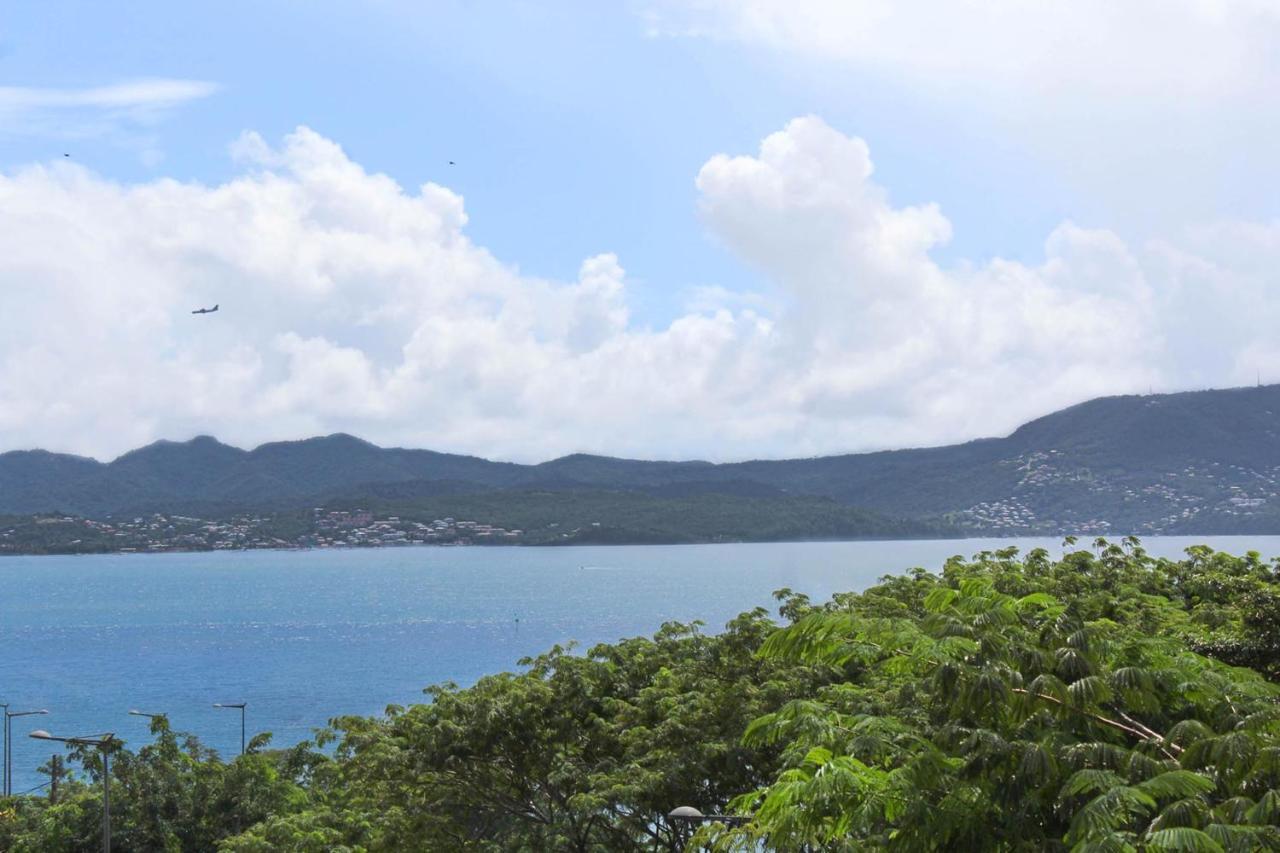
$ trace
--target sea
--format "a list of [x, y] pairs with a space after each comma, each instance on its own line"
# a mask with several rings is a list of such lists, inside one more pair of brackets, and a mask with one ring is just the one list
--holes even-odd
[[[388, 705], [424, 702], [423, 688], [444, 681], [466, 686], [485, 674], [517, 669], [519, 659], [573, 642], [580, 651], [600, 642], [651, 634], [667, 621], [699, 621], [712, 633], [741, 611], [775, 605], [772, 592], [786, 586], [821, 601], [835, 592], [864, 589], [882, 576], [920, 567], [936, 571], [948, 557], [1013, 546], [1062, 552], [1061, 539], [965, 539], [662, 546], [540, 547], [451, 547], [20, 557], [0, 557], [0, 699], [14, 711], [47, 710], [48, 715], [15, 717], [11, 720], [13, 791], [20, 794], [47, 781], [36, 769], [49, 760], [57, 745], [28, 737], [37, 727], [63, 737], [111, 732], [135, 747], [149, 741], [147, 719], [127, 712], [166, 713], [175, 729], [194, 733], [225, 757], [240, 750], [240, 712], [214, 703], [245, 703], [247, 733], [271, 732], [275, 747], [296, 744], [340, 714], [380, 715]], [[1142, 543], [1153, 554], [1174, 557], [1200, 542], [1225, 551], [1280, 555], [1280, 537], [1153, 537]]]

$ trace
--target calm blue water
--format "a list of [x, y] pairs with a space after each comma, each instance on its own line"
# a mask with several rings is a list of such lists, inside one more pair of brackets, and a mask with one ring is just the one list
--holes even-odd
[[[66, 736], [111, 731], [133, 743], [149, 739], [145, 719], [126, 715], [129, 708], [168, 713], [175, 728], [194, 732], [226, 756], [239, 749], [239, 712], [211, 708], [212, 703], [247, 701], [249, 732], [272, 731], [277, 745], [296, 743], [336, 714], [379, 714], [387, 704], [420, 702], [425, 685], [450, 680], [466, 685], [484, 674], [515, 667], [517, 659], [575, 639], [584, 645], [651, 633], [664, 621], [702, 619], [711, 630], [750, 607], [772, 605], [771, 591], [786, 586], [818, 598], [866, 587], [882, 575], [920, 566], [936, 570], [948, 556], [1013, 545], [1060, 550], [1060, 540], [974, 540], [567, 548], [455, 548], [0, 558], [0, 698], [19, 710], [48, 708], [51, 715], [13, 720], [14, 791], [21, 791], [45, 781], [34, 770], [52, 754], [52, 745], [26, 737], [36, 727]], [[1225, 550], [1280, 554], [1280, 537], [1170, 537], [1145, 540], [1151, 552], [1176, 557], [1190, 544], [1205, 542]]]

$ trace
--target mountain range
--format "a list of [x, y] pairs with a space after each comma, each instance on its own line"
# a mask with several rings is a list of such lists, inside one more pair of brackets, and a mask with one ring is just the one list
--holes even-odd
[[479, 493], [626, 492], [671, 499], [719, 495], [763, 501], [813, 496], [897, 519], [927, 520], [969, 531], [989, 533], [1280, 533], [1280, 384], [1253, 388], [1098, 398], [1031, 421], [1009, 435], [948, 446], [794, 459], [714, 463], [698, 461], [647, 461], [577, 454], [530, 466], [425, 450], [380, 447], [346, 434], [267, 444], [246, 451], [204, 436], [181, 442], [159, 441], [108, 462], [38, 450], [0, 453], [0, 514], [70, 513], [92, 517], [149, 511], [206, 513], [307, 507], [335, 500], [403, 501]]

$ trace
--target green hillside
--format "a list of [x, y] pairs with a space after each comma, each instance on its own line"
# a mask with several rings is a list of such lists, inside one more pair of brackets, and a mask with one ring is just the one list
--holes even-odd
[[850, 507], [826, 498], [804, 497], [756, 498], [714, 494], [668, 497], [621, 491], [502, 491], [477, 494], [444, 495], [406, 500], [350, 499], [329, 503], [330, 508], [367, 507], [382, 516], [393, 514], [403, 519], [427, 521], [448, 516], [473, 519], [501, 527], [523, 531], [523, 544], [751, 542], [816, 539], [907, 538], [952, 535], [957, 532], [941, 524], [888, 518], [877, 513]]
[[[1280, 385], [1255, 388], [1106, 398], [1086, 402], [1030, 422], [1008, 436], [949, 446], [785, 460], [760, 460], [732, 463], [643, 461], [577, 454], [531, 466], [424, 450], [385, 449], [347, 435], [268, 444], [246, 452], [204, 437], [183, 443], [159, 442], [108, 463], [39, 451], [0, 453], [0, 513], [65, 512], [91, 516], [155, 511], [218, 514], [248, 510], [283, 510], [350, 498], [481, 495], [493, 491], [579, 493], [583, 501], [606, 501], [605, 494], [624, 492], [673, 499], [716, 495], [766, 501], [818, 497], [888, 517], [922, 520], [982, 533], [1280, 533]], [[753, 530], [765, 525], [753, 504], [725, 502], [723, 510], [748, 513], [728, 529]], [[825, 503], [804, 504], [815, 530], [838, 529]], [[787, 518], [802, 504], [778, 505], [773, 512]], [[638, 534], [651, 521], [636, 519], [627, 529]], [[520, 505], [529, 499], [512, 497], [504, 505]], [[653, 521], [654, 529], [668, 530], [667, 521]]]

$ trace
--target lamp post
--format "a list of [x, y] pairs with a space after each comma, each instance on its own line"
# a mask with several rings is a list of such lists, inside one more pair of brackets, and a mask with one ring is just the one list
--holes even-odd
[[153, 720], [162, 718], [167, 720], [167, 715], [163, 713], [148, 713], [133, 709], [132, 709], [127, 712], [131, 715], [145, 717]]
[[11, 750], [11, 725], [10, 720], [15, 717], [34, 715], [44, 715], [49, 714], [47, 710], [11, 712], [9, 703], [0, 703], [4, 713], [3, 737], [4, 745], [3, 794], [9, 797], [12, 793]]
[[[745, 816], [734, 815], [704, 814], [694, 807], [688, 806], [680, 806], [668, 813], [668, 819], [683, 850], [687, 846], [688, 836], [692, 835], [694, 824], [719, 822], [728, 826], [739, 826], [748, 822], [749, 818]], [[683, 830], [679, 824], [683, 824]]]
[[245, 755], [245, 710], [247, 703], [243, 702], [237, 703], [214, 703], [213, 707], [220, 708], [239, 709], [241, 713], [241, 755]]
[[158, 735], [169, 731], [168, 715], [164, 713], [149, 713], [134, 709], [128, 711], [129, 715], [146, 718], [149, 720], [149, 731], [154, 735]]
[[111, 846], [110, 833], [110, 778], [109, 755], [110, 748], [114, 741], [114, 733], [106, 733], [97, 737], [57, 737], [44, 730], [37, 730], [29, 734], [32, 738], [51, 741], [56, 741], [78, 746], [91, 746], [97, 748], [102, 756], [103, 766], [102, 784], [103, 788], [103, 828], [102, 832], [104, 853], [110, 853]]

